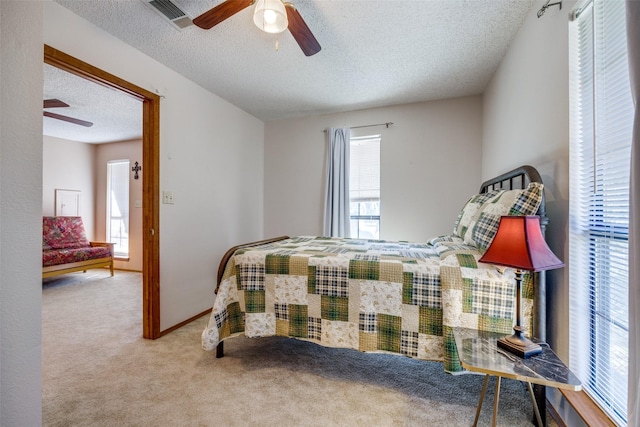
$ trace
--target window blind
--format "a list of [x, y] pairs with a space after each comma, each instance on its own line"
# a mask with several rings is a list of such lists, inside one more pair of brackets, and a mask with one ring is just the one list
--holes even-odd
[[359, 202], [376, 201], [380, 199], [380, 135], [375, 136], [359, 137], [351, 137], [350, 142], [350, 202]]
[[127, 257], [129, 253], [129, 238], [128, 234], [129, 230], [129, 160], [116, 160], [107, 162], [107, 220], [106, 229], [108, 242], [115, 243], [114, 248], [115, 255], [121, 257]]
[[629, 85], [626, 39], [624, 1], [594, 0], [581, 8], [570, 29], [571, 152], [570, 159], [570, 229], [569, 234], [571, 367], [581, 379], [586, 392], [620, 425], [626, 425], [628, 357], [628, 244], [630, 156], [633, 108]]

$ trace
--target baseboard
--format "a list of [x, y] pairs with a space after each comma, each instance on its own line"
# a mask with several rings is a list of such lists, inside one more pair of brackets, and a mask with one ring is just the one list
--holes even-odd
[[174, 331], [198, 319], [199, 318], [211, 313], [212, 308], [210, 308], [190, 318], [171, 327], [165, 330], [160, 332], [159, 337], [161, 337]]
[[560, 391], [569, 404], [573, 407], [582, 420], [590, 427], [615, 427], [616, 425], [607, 415], [583, 390], [579, 391], [566, 390], [562, 389]]
[[545, 405], [547, 410], [549, 414], [554, 420], [558, 426], [559, 427], [567, 427], [567, 425], [564, 421], [560, 415], [556, 410], [556, 409], [548, 399], [546, 399], [546, 403]]
[[120, 271], [129, 272], [140, 273], [142, 274], [143, 272], [139, 270], [133, 269], [122, 268], [118, 268], [114, 266], [114, 271]]

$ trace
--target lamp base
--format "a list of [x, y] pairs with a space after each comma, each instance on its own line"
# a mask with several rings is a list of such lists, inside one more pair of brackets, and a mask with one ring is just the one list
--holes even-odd
[[516, 326], [513, 331], [515, 331], [513, 335], [500, 338], [497, 342], [498, 347], [499, 347], [517, 355], [522, 358], [527, 358], [541, 353], [542, 349], [539, 345], [534, 343], [522, 335], [521, 329]]

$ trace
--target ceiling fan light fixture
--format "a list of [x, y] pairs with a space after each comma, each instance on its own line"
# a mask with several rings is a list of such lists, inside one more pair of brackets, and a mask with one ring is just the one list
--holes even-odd
[[263, 31], [270, 33], [279, 33], [284, 31], [288, 26], [287, 14], [284, 5], [281, 0], [257, 0], [254, 12], [254, 24]]

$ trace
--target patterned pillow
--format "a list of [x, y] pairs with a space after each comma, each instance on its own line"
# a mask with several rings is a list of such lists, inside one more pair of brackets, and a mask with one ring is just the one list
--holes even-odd
[[43, 219], [43, 250], [51, 248], [55, 249], [78, 248], [91, 246], [87, 238], [81, 217], [53, 217], [45, 216]]
[[466, 203], [460, 212], [455, 222], [452, 235], [465, 240], [465, 236], [471, 228], [470, 226], [473, 220], [481, 209], [482, 205], [489, 200], [493, 199], [499, 192], [494, 190], [486, 193], [477, 194], [471, 197]]
[[474, 218], [470, 221], [469, 228], [464, 238], [465, 243], [475, 246], [481, 250], [486, 250], [491, 243], [497, 230], [501, 216], [506, 215], [534, 215], [537, 211], [543, 198], [543, 185], [540, 183], [530, 183], [526, 190], [500, 190], [492, 199], [485, 202]]
[[435, 237], [428, 241], [428, 244], [435, 246], [454, 244], [462, 244], [464, 243], [462, 239], [456, 236], [452, 235], [441, 235], [443, 236], [439, 236]]

